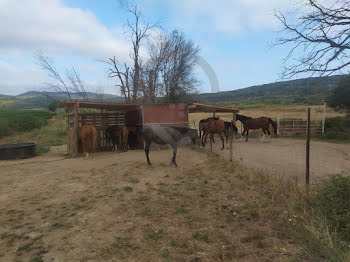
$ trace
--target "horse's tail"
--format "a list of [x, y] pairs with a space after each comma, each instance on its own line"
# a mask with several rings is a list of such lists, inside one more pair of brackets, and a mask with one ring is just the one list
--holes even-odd
[[268, 118], [269, 122], [269, 124], [270, 122], [274, 130], [274, 134], [277, 134], [277, 123], [275, 122], [270, 118]]

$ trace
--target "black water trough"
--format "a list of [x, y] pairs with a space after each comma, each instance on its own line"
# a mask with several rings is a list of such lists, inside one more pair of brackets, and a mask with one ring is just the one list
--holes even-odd
[[0, 160], [19, 159], [23, 158], [27, 158], [35, 156], [36, 148], [36, 144], [34, 143], [19, 143], [15, 144], [0, 144]]

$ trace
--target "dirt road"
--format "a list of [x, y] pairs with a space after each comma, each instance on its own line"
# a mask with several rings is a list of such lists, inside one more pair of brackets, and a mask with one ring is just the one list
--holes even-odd
[[[233, 144], [233, 154], [234, 158], [242, 161], [249, 166], [257, 167], [278, 173], [283, 175], [295, 177], [299, 179], [304, 179], [305, 173], [305, 141], [281, 138], [272, 138], [270, 142], [267, 137], [262, 144], [258, 138], [249, 138], [248, 142], [241, 141], [238, 138]], [[350, 174], [350, 144], [339, 144], [311, 141], [310, 168], [310, 173], [311, 177], [318, 177], [330, 174], [345, 173]], [[214, 148], [215, 151], [229, 158], [229, 150], [220, 151], [221, 142], [219, 138], [216, 138], [216, 142]], [[209, 147], [209, 143], [206, 145]]]

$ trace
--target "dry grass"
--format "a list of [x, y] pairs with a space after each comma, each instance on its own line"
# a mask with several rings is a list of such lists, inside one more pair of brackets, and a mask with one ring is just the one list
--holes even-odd
[[292, 261], [307, 260], [309, 256], [295, 238], [285, 230], [294, 223], [289, 221], [291, 214], [283, 212], [288, 208], [285, 202], [291, 191], [293, 185], [263, 172], [247, 168], [239, 163], [229, 163], [214, 154], [208, 155], [200, 149], [192, 150], [182, 148], [179, 153], [179, 168], [170, 167], [167, 163], [172, 152], [163, 150], [150, 153], [154, 166], [147, 168], [142, 150], [118, 154], [100, 154], [97, 161], [84, 161], [80, 159], [68, 159], [61, 162], [53, 162], [37, 164], [26, 164], [15, 167], [1, 167], [4, 172], [0, 179], [0, 190], [2, 194], [0, 198], [0, 261], [11, 261], [27, 259], [34, 261], [65, 260], [78, 261], [251, 261]]

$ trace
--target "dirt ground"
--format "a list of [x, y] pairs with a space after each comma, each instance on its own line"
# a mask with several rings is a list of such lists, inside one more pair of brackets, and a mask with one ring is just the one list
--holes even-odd
[[[60, 149], [43, 156], [25, 160], [7, 161], [0, 161], [0, 261], [216, 261], [300, 261], [308, 258], [292, 237], [284, 233], [284, 223], [291, 223], [292, 218], [278, 206], [278, 202], [270, 203], [272, 193], [263, 191], [261, 179], [253, 180], [248, 179], [252, 172], [234, 165], [214, 155], [207, 154], [198, 149], [180, 148], [178, 154], [178, 168], [169, 165], [171, 154], [170, 150], [151, 151], [150, 156], [153, 166], [147, 167], [143, 150], [130, 151], [123, 153], [106, 152], [98, 153], [96, 161], [79, 158], [65, 160]], [[261, 145], [253, 142], [244, 146], [253, 148]], [[243, 144], [236, 145], [243, 148]]]
[[[245, 164], [249, 166], [260, 168], [293, 178], [303, 182], [305, 175], [306, 148], [305, 141], [301, 140], [281, 138], [272, 138], [269, 140], [267, 136], [262, 144], [260, 138], [249, 138], [248, 142], [241, 141], [239, 136], [233, 144], [233, 157], [240, 160]], [[338, 144], [322, 142], [317, 142], [311, 141], [310, 148], [310, 178], [316, 178], [331, 174], [350, 173], [350, 144]], [[221, 151], [219, 147], [223, 146], [218, 136], [214, 144], [214, 151], [223, 155], [229, 159], [229, 150], [225, 150]], [[206, 147], [210, 148], [209, 139]]]

